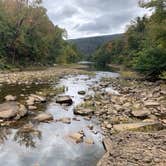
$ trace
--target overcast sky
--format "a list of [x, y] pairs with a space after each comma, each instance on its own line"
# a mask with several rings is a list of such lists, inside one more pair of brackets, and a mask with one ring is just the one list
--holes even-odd
[[68, 38], [75, 38], [91, 36], [110, 34], [121, 33], [125, 31], [126, 27], [130, 22], [133, 19], [138, 16], [141, 16], [145, 14], [145, 10], [138, 7], [138, 0], [43, 0], [44, 6], [47, 8], [49, 17], [54, 23], [54, 24], [66, 29], [68, 33]]

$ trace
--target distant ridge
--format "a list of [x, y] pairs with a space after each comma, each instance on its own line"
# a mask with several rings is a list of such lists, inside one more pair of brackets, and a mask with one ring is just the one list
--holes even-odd
[[84, 55], [88, 57], [89, 56], [94, 53], [97, 48], [110, 41], [112, 41], [116, 39], [120, 38], [124, 35], [122, 34], [115, 34], [113, 35], [106, 35], [102, 36], [90, 37], [83, 38], [73, 39], [67, 40], [70, 42], [76, 45], [79, 51]]

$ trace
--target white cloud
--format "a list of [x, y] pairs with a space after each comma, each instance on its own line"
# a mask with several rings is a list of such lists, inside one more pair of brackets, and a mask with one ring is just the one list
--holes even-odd
[[140, 0], [64, 0], [66, 1], [58, 0], [43, 0], [43, 5], [47, 8], [49, 17], [54, 23], [54, 24], [66, 29], [68, 33], [69, 38], [74, 38], [99, 35], [107, 34], [120, 33], [125, 31], [125, 28], [128, 23], [133, 19], [138, 16], [141, 16], [145, 14], [145, 10], [138, 7], [138, 1]]

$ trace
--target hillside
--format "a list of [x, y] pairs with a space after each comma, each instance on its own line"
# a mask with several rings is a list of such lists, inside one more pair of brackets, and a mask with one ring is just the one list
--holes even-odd
[[82, 38], [77, 39], [73, 39], [67, 40], [70, 42], [76, 44], [77, 47], [81, 53], [87, 56], [91, 55], [96, 49], [105, 43], [109, 41], [111, 41], [118, 38], [122, 37], [122, 34], [117, 34], [113, 35], [99, 36], [94, 37]]

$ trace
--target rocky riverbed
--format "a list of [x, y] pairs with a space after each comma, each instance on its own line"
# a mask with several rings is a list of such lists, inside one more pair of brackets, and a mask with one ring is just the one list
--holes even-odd
[[166, 165], [166, 134], [165, 136], [166, 128], [166, 86], [165, 82], [157, 82], [155, 83], [143, 81], [125, 80], [120, 77], [115, 79], [110, 78], [104, 79], [97, 85], [93, 86], [92, 88], [95, 92], [94, 96], [87, 96], [84, 104], [77, 107], [80, 113], [80, 109], [84, 112], [89, 108], [93, 111], [94, 115], [100, 120], [100, 125], [103, 131], [106, 138], [104, 142], [107, 152], [98, 164], [98, 166], [125, 165]]
[[[11, 73], [1, 73], [0, 116], [0, 148], [3, 152], [0, 156], [0, 163], [7, 166], [15, 165], [20, 166], [39, 165], [41, 166], [54, 164], [75, 166], [80, 165], [97, 166], [126, 165], [165, 165], [166, 161], [166, 96], [166, 86], [165, 82], [158, 82], [154, 83], [145, 81], [127, 80], [120, 78], [118, 74], [109, 72], [96, 72], [92, 74], [79, 66], [75, 68], [53, 68], [41, 71], [31, 71]], [[104, 155], [104, 147], [106, 152]], [[15, 151], [19, 152], [16, 155]]]

